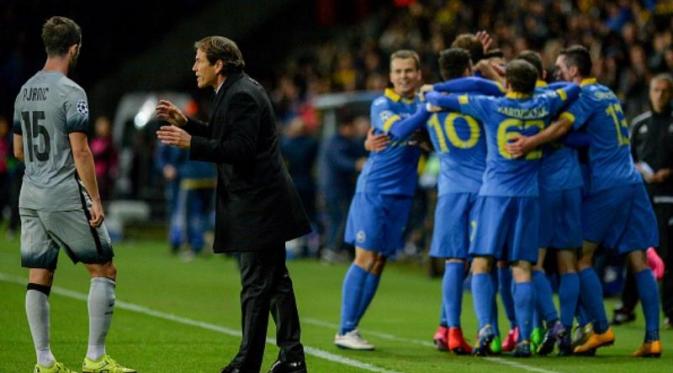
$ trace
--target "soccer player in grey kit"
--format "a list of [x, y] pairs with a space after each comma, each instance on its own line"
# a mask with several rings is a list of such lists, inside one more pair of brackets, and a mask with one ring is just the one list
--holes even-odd
[[103, 223], [104, 215], [95, 175], [93, 157], [88, 145], [89, 115], [86, 94], [82, 88], [67, 77], [77, 61], [81, 45], [81, 29], [75, 22], [65, 17], [50, 17], [42, 27], [42, 37], [47, 55], [45, 66], [24, 84], [15, 100], [13, 138], [15, 156], [25, 161], [25, 173], [19, 201], [21, 220], [21, 266], [29, 268], [29, 278], [26, 295], [26, 312], [37, 356], [34, 373], [73, 372], [55, 359], [49, 344], [49, 295], [57, 262], [59, 248], [63, 248], [74, 262], [83, 262], [92, 277], [88, 298], [89, 327], [88, 348], [82, 366], [82, 372], [132, 373], [136, 370], [123, 367], [105, 353], [105, 340], [111, 321], [115, 299], [116, 269], [112, 262], [113, 253], [109, 235]]

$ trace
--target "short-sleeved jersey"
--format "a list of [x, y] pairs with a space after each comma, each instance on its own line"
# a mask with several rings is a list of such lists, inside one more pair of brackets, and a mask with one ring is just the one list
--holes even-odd
[[486, 142], [482, 126], [479, 122], [472, 117], [453, 112], [440, 112], [432, 115], [427, 123], [429, 136], [440, 161], [440, 172], [438, 180], [438, 196], [448, 193], [478, 193], [482, 183], [483, 174], [486, 167]]
[[521, 135], [532, 136], [543, 130], [562, 108], [566, 99], [565, 91], [560, 90], [538, 95], [523, 95], [515, 93], [509, 93], [504, 97], [495, 98], [486, 96], [463, 95], [458, 97], [461, 112], [474, 118], [482, 123], [486, 134], [487, 148], [486, 167], [480, 194], [486, 196], [530, 197], [538, 196], [538, 179], [540, 160], [542, 156], [542, 150], [533, 150], [522, 158], [515, 158], [506, 150], [505, 145], [511, 140]]
[[581, 84], [581, 96], [561, 115], [571, 121], [574, 129], [584, 128], [592, 141], [588, 151], [589, 161], [591, 193], [617, 186], [622, 186], [642, 182], [641, 178], [634, 165], [630, 150], [629, 129], [619, 100], [609, 88], [597, 83], [595, 79], [584, 79]]
[[75, 132], [89, 132], [89, 114], [86, 94], [81, 87], [61, 73], [57, 72], [39, 71], [23, 85], [15, 101], [13, 131], [22, 136], [24, 152], [25, 172], [19, 203], [19, 207], [49, 211], [63, 211], [82, 207], [74, 161], [69, 140], [69, 134]]
[[[357, 182], [356, 193], [366, 193], [413, 196], [417, 181], [417, 167], [420, 154], [420, 150], [410, 138], [392, 141], [387, 148], [379, 152], [372, 152], [366, 162]], [[408, 100], [401, 97], [391, 89], [387, 89], [384, 95], [374, 100], [371, 107], [371, 124], [376, 133], [388, 133], [395, 123], [412, 115], [416, 112], [419, 102], [418, 98]]]
[[[583, 183], [577, 151], [570, 147], [565, 146], [559, 141], [542, 146], [543, 154], [539, 177], [540, 187], [550, 191], [554, 191], [572, 189], [582, 187]], [[550, 90], [543, 81], [536, 86], [535, 94], [547, 94]]]

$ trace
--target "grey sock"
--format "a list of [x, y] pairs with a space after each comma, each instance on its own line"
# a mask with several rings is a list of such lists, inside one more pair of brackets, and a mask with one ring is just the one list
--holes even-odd
[[53, 365], [55, 359], [50, 349], [49, 340], [49, 307], [48, 296], [45, 292], [31, 288], [29, 284], [29, 288], [26, 293], [26, 312], [28, 321], [36, 352], [37, 362], [41, 365], [47, 367]]
[[112, 317], [115, 300], [115, 281], [105, 277], [93, 277], [91, 283], [88, 298], [89, 324], [89, 334], [87, 354], [87, 358], [96, 361], [100, 359], [105, 353], [105, 339], [110, 326]]

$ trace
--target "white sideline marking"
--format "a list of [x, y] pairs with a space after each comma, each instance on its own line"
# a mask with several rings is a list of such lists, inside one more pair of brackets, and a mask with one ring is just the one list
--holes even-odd
[[[240, 337], [241, 333], [237, 330], [209, 323], [191, 319], [159, 311], [144, 306], [116, 300], [115, 304], [116, 308], [122, 309], [166, 320], [172, 321], [186, 325], [193, 326], [217, 332], [235, 337]], [[304, 345], [305, 353], [322, 359], [372, 372], [383, 373], [401, 373], [401, 372], [390, 370], [357, 360], [334, 354], [327, 351]], [[56, 286], [52, 286], [52, 292], [59, 295], [78, 300], [87, 301], [87, 294], [70, 290]], [[26, 279], [10, 275], [0, 272], [0, 280], [11, 283], [22, 285], [26, 284]], [[269, 337], [266, 341], [268, 344], [275, 345], [275, 339]]]
[[[496, 357], [486, 357], [482, 359], [498, 364], [507, 365], [519, 369], [528, 370], [526, 371], [541, 373], [559, 373], [559, 372], [531, 366], [511, 361], [507, 359]], [[383, 339], [396, 341], [420, 345], [428, 347], [435, 347], [432, 342], [415, 339], [406, 338], [393, 335], [369, 330], [365, 330], [366, 334], [374, 336]], [[337, 324], [321, 320], [310, 318], [301, 318], [302, 323], [338, 330], [338, 326]]]

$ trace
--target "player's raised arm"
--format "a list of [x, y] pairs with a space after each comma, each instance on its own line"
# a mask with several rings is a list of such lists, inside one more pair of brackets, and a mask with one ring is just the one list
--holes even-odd
[[503, 96], [505, 92], [502, 88], [502, 86], [495, 82], [484, 78], [476, 77], [466, 77], [462, 78], [454, 79], [445, 82], [435, 83], [433, 87], [435, 91], [449, 93], [471, 93], [495, 96]]

